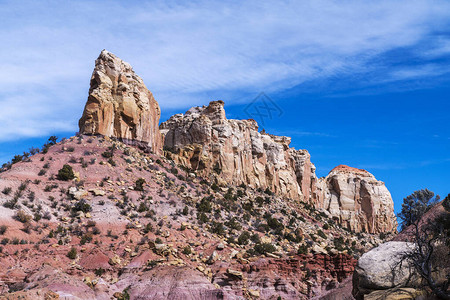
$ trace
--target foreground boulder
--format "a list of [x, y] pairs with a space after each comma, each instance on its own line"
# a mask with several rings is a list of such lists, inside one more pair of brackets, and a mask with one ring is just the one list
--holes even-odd
[[414, 250], [415, 244], [406, 242], [400, 242], [392, 241], [383, 244], [362, 255], [357, 264], [353, 277], [353, 296], [357, 299], [366, 299], [366, 295], [379, 290], [385, 290], [403, 288], [415, 288], [419, 283], [419, 279], [417, 276], [414, 268], [410, 262], [403, 257]]
[[146, 87], [140, 77], [135, 74], [131, 66], [104, 49], [96, 61], [94, 70], [91, 79], [88, 99], [82, 116], [79, 122], [80, 133], [85, 134], [103, 135], [117, 138], [127, 143], [137, 145], [147, 150], [159, 153], [162, 146], [162, 141], [158, 126], [160, 117], [160, 108], [152, 94]]

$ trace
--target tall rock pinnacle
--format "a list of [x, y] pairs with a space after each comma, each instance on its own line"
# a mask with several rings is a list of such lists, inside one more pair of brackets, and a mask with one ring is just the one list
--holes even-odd
[[127, 143], [136, 145], [159, 154], [162, 148], [162, 138], [158, 127], [160, 116], [160, 107], [150, 91], [145, 86], [142, 79], [136, 75], [131, 66], [108, 51], [103, 50], [95, 62], [95, 67], [91, 79], [88, 99], [82, 116], [79, 122], [79, 133], [115, 137]]

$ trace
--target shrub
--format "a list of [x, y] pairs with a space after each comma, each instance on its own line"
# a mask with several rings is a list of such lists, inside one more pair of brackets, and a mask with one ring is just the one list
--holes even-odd
[[245, 231], [241, 233], [238, 238], [238, 244], [243, 245], [244, 245], [248, 244], [250, 237], [251, 236], [249, 232], [247, 231]]
[[225, 223], [225, 225], [231, 229], [237, 230], [241, 230], [242, 229], [242, 225], [239, 223], [235, 217], [232, 218], [232, 219]]
[[100, 267], [101, 268], [98, 268], [94, 271], [95, 275], [99, 277], [103, 275], [105, 273], [105, 269], [104, 269]]
[[216, 174], [220, 175], [222, 171], [221, 167], [220, 167], [219, 163], [216, 163], [213, 168], [213, 170]]
[[40, 149], [39, 148], [35, 148], [33, 147], [29, 149], [29, 153], [32, 155], [34, 155], [38, 153], [39, 153]]
[[83, 245], [87, 243], [92, 241], [93, 237], [93, 234], [91, 233], [87, 233], [83, 235], [80, 240], [80, 244]]
[[34, 219], [37, 223], [42, 217], [42, 216], [39, 212], [35, 212], [37, 213], [34, 213]]
[[27, 182], [23, 182], [19, 185], [18, 190], [20, 191], [24, 191], [26, 188], [28, 183]]
[[343, 237], [338, 237], [340, 238], [335, 238], [333, 241], [335, 248], [339, 251], [343, 251], [344, 249], [344, 241]]
[[151, 223], [150, 223], [146, 224], [146, 225], [143, 230], [145, 234], [150, 233], [148, 232], [153, 232], [153, 227]]
[[148, 211], [149, 209], [149, 207], [143, 202], [141, 202], [139, 206], [137, 211], [141, 213], [141, 212]]
[[77, 252], [76, 248], [72, 247], [67, 254], [67, 257], [71, 259], [75, 259], [77, 256]]
[[208, 222], [209, 219], [208, 218], [205, 213], [201, 212], [200, 211], [197, 215], [197, 218], [200, 224], [202, 224]]
[[254, 233], [250, 238], [252, 242], [256, 243], [254, 244], [260, 243], [260, 238], [258, 234]]
[[276, 249], [275, 246], [269, 243], [259, 243], [255, 245], [253, 249], [257, 254], [261, 254], [272, 253], [277, 250]]
[[303, 255], [301, 254], [306, 255], [308, 252], [308, 246], [304, 244], [302, 245], [300, 245], [297, 252], [299, 255]]
[[84, 213], [90, 212], [92, 208], [91, 207], [83, 198], [82, 200], [78, 201], [72, 208], [72, 210], [76, 212], [81, 211]]
[[177, 175], [178, 175], [178, 169], [177, 169], [174, 167], [172, 167], [170, 171], [172, 174]]
[[144, 185], [146, 182], [144, 178], [141, 178], [137, 179], [135, 183], [135, 188], [133, 188], [137, 191], [144, 191]]
[[188, 215], [189, 211], [189, 208], [186, 206], [185, 206], [182, 212], [183, 215]]
[[218, 191], [219, 190], [219, 186], [215, 183], [214, 182], [211, 186], [211, 189], [214, 191]]
[[112, 158], [113, 156], [113, 151], [106, 151], [102, 153], [102, 156], [105, 158]]
[[66, 181], [74, 179], [75, 177], [73, 170], [71, 166], [67, 164], [65, 164], [62, 169], [59, 170], [57, 176], [59, 180], [61, 180]]
[[284, 226], [278, 219], [270, 217], [268, 217], [267, 220], [267, 224], [271, 229], [278, 230], [276, 229], [280, 230], [284, 228]]
[[318, 235], [324, 239], [328, 238], [327, 237], [326, 235], [323, 231], [319, 229], [317, 232]]
[[183, 254], [188, 255], [192, 253], [191, 247], [188, 245], [186, 246], [185, 246], [182, 252]]
[[111, 158], [110, 159], [109, 157], [108, 162], [111, 166], [116, 166], [116, 162]]
[[3, 194], [8, 195], [11, 193], [12, 189], [11, 187], [5, 187], [2, 192]]
[[0, 228], [0, 235], [2, 235], [6, 232], [8, 227], [5, 225], [1, 225]]
[[7, 208], [12, 209], [16, 208], [19, 196], [18, 198], [12, 199], [8, 201], [5, 201], [3, 204], [4, 207]]
[[213, 221], [212, 223], [211, 230], [209, 230], [213, 233], [220, 235], [224, 235], [225, 231], [223, 224], [224, 223], [218, 222]]
[[264, 192], [265, 193], [268, 195], [272, 195], [272, 192], [268, 186]]
[[211, 202], [208, 198], [203, 198], [200, 203], [197, 204], [197, 208], [199, 212], [204, 212], [208, 213], [212, 211], [212, 207]]
[[32, 218], [33, 217], [29, 215], [22, 210], [18, 210], [14, 217], [14, 218], [19, 221], [23, 223], [25, 223], [29, 222]]
[[17, 163], [22, 161], [23, 157], [22, 155], [15, 155], [11, 162], [13, 164]]

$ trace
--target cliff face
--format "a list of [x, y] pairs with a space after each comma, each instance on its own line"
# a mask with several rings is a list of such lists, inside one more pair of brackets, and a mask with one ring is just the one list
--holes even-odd
[[174, 160], [204, 176], [215, 175], [219, 183], [223, 185], [234, 185], [245, 184], [256, 188], [269, 189], [278, 194], [291, 198], [310, 201], [311, 182], [315, 182], [314, 167], [310, 162], [310, 156], [308, 151], [289, 148], [290, 138], [270, 135], [258, 132], [258, 126], [255, 120], [228, 120], [225, 116], [224, 105], [223, 101], [213, 101], [208, 106], [192, 108], [184, 114], [178, 114], [161, 124], [160, 128], [165, 137], [164, 142], [165, 149], [172, 152]]
[[157, 153], [161, 151], [162, 141], [158, 127], [160, 116], [160, 108], [152, 94], [146, 87], [140, 77], [135, 74], [131, 66], [104, 49], [95, 63], [95, 67], [91, 79], [88, 99], [82, 116], [79, 122], [80, 133], [115, 137], [127, 143], [138, 145], [143, 148]]
[[383, 182], [379, 181], [371, 174], [367, 171], [346, 166], [340, 165], [332, 170], [326, 178], [322, 178], [319, 184], [323, 192], [323, 199], [316, 202], [316, 206], [325, 209], [333, 216], [339, 219], [339, 223], [345, 227], [357, 232], [366, 232], [370, 233], [389, 232], [396, 229], [397, 224], [394, 212], [393, 202], [390, 194]]
[[309, 202], [319, 209], [323, 209], [345, 227], [352, 230], [373, 233], [394, 231], [397, 225], [393, 211], [393, 201], [383, 182], [377, 181], [373, 175], [366, 171], [344, 166], [335, 167], [326, 178], [318, 179], [315, 173], [315, 167], [311, 162], [309, 153], [305, 150], [296, 150], [289, 147], [291, 139], [287, 137], [270, 135], [263, 132], [258, 132], [258, 124], [253, 120], [230, 120], [225, 117], [224, 105], [223, 101], [214, 101], [207, 106], [191, 108], [184, 114], [176, 114], [159, 126], [164, 137], [164, 146], [176, 162], [204, 176], [213, 176], [222, 186], [246, 184], [255, 188], [268, 189], [275, 193], [288, 198]]

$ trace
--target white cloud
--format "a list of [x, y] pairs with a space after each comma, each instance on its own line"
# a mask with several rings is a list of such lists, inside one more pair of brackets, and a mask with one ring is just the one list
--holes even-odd
[[[370, 2], [348, 1], [320, 1], [250, 1], [246, 2], [198, 1], [187, 3], [143, 2], [131, 3], [107, 1], [83, 1], [71, 2], [3, 1], [0, 5], [0, 43], [0, 99], [3, 115], [0, 119], [7, 126], [23, 125], [17, 136], [30, 136], [45, 131], [73, 130], [86, 100], [89, 78], [96, 56], [104, 47], [132, 64], [164, 109], [201, 105], [210, 100], [211, 95], [256, 94], [261, 91], [272, 92], [283, 90], [311, 80], [364, 72], [368, 67], [367, 62], [388, 51], [422, 44], [431, 39], [431, 34], [450, 22], [450, 3], [445, 1], [412, 1], [404, 2], [382, 1]], [[392, 70], [392, 81], [430, 75], [427, 67], [417, 66], [415, 70]], [[446, 53], [446, 43], [432, 43], [427, 51], [435, 56]], [[11, 130], [1, 129], [0, 140], [7, 138]], [[19, 104], [27, 107], [25, 113], [17, 108]], [[371, 62], [371, 70], [378, 67]], [[21, 101], [17, 102], [16, 96], [22, 96]]]
[[411, 79], [423, 77], [433, 77], [442, 75], [450, 72], [447, 66], [443, 66], [434, 64], [426, 64], [419, 66], [412, 66], [403, 67], [397, 70], [392, 71], [389, 78], [385, 79], [388, 81], [394, 81]]

